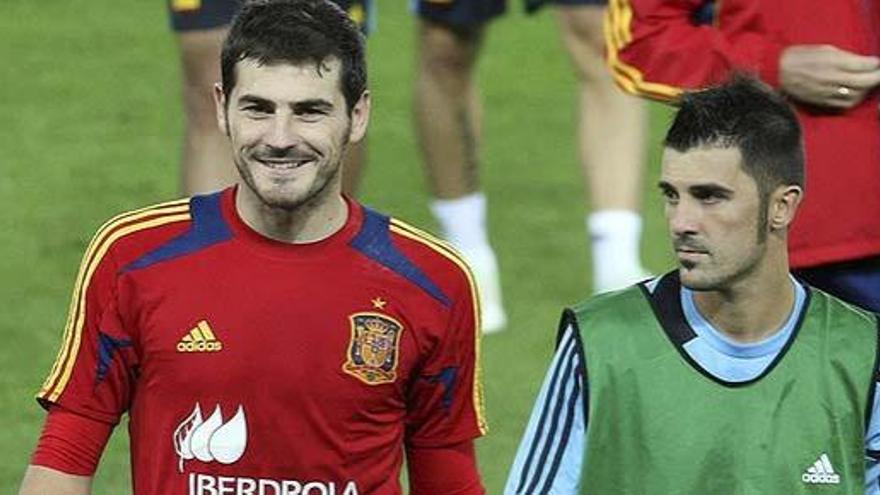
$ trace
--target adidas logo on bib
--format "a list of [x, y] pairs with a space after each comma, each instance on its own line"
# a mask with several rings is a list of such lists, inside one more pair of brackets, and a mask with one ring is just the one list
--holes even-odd
[[802, 475], [802, 481], [807, 484], [833, 484], [835, 485], [840, 483], [840, 477], [834, 470], [826, 453], [822, 453], [812, 466], [808, 467]]

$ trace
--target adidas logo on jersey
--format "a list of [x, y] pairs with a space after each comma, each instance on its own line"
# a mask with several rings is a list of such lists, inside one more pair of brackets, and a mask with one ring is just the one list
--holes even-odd
[[178, 352], [217, 352], [223, 349], [222, 342], [217, 339], [206, 320], [200, 320], [196, 327], [192, 328], [178, 343], [176, 347]]
[[834, 472], [834, 470], [826, 453], [822, 453], [812, 466], [808, 467], [802, 475], [802, 482], [809, 484], [840, 484], [840, 476]]

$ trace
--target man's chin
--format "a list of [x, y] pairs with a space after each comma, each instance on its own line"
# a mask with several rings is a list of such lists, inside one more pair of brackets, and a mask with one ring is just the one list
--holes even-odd
[[693, 266], [688, 266], [682, 265], [678, 271], [681, 285], [693, 291], [706, 291], [715, 289], [717, 284], [697, 267]]
[[304, 194], [293, 194], [289, 195], [266, 195], [261, 198], [264, 205], [270, 208], [285, 211], [292, 211], [296, 210], [309, 202], [312, 198], [311, 196]]

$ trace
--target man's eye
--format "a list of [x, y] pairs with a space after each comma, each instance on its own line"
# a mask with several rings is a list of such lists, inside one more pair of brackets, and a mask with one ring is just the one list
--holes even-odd
[[670, 204], [674, 204], [678, 202], [678, 194], [672, 191], [666, 190], [665, 190], [661, 192], [661, 193], [665, 201]]
[[712, 204], [720, 202], [724, 197], [724, 196], [715, 192], [707, 192], [703, 193], [699, 193], [694, 195], [696, 199], [705, 204]]
[[298, 111], [297, 114], [299, 116], [306, 119], [317, 119], [327, 114], [327, 112], [323, 110], [317, 109], [303, 109], [305, 110]]

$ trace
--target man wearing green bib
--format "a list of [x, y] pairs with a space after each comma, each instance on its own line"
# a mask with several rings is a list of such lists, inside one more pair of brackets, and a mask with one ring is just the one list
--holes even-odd
[[877, 393], [878, 316], [857, 309], [796, 280], [789, 274], [786, 235], [804, 193], [804, 159], [800, 130], [794, 113], [781, 97], [754, 80], [740, 76], [723, 86], [685, 95], [666, 138], [659, 184], [678, 269], [618, 292], [601, 295], [563, 312], [555, 356], [536, 402], [505, 489], [505, 495], [570, 494], [880, 494], [880, 404]]

